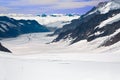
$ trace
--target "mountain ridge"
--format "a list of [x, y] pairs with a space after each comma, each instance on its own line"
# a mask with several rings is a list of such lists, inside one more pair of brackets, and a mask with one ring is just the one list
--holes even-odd
[[[120, 25], [120, 22], [119, 21], [120, 21], [120, 19], [119, 16], [117, 16], [118, 15], [120, 14], [120, 5], [118, 6], [118, 3], [115, 2], [113, 1], [104, 2], [99, 4], [99, 3], [97, 7], [95, 7], [86, 13], [87, 13], [81, 16], [81, 18], [78, 19], [78, 21], [79, 23], [77, 25], [75, 25], [75, 29], [67, 30], [65, 32], [61, 32], [56, 39], [53, 40], [53, 42], [57, 42], [61, 40], [69, 39], [69, 38], [72, 38], [72, 41], [71, 44], [78, 42], [78, 41], [80, 41], [80, 40], [85, 40], [86, 39], [89, 42], [98, 38], [100, 38], [100, 37], [110, 36], [111, 34], [115, 33], [117, 29], [118, 30], [120, 28], [119, 24]], [[114, 36], [114, 39], [112, 38], [109, 40], [102, 44], [101, 44], [101, 46], [109, 46], [112, 45], [118, 42], [118, 41], [120, 41], [119, 37], [120, 35], [119, 34], [115, 36]], [[107, 6], [108, 7], [107, 5], [109, 4], [111, 4], [109, 7], [111, 7], [111, 8], [109, 8], [109, 10], [106, 12], [105, 13], [102, 13], [100, 11], [97, 11], [99, 8], [98, 6], [100, 6], [100, 8], [102, 8], [103, 10], [105, 10], [105, 8], [103, 8]], [[102, 26], [101, 28], [100, 27], [97, 27], [98, 25], [102, 24], [102, 22], [106, 23], [107, 24]], [[68, 24], [71, 25], [74, 24], [75, 22], [71, 23], [71, 24]], [[114, 4], [115, 3], [116, 5], [113, 6], [112, 4]], [[113, 21], [113, 23], [108, 20], [110, 20]], [[68, 25], [64, 25], [67, 26], [69, 28], [69, 26]], [[102, 7], [99, 5], [102, 4]], [[116, 15], [118, 18], [115, 17]], [[116, 8], [117, 5], [118, 7]], [[112, 18], [113, 20], [111, 20]], [[62, 28], [64, 30], [64, 28]], [[101, 11], [103, 11], [101, 10]], [[98, 34], [96, 35], [96, 34]], [[112, 40], [110, 41], [110, 40]], [[92, 13], [92, 14], [91, 14]], [[114, 17], [115, 17], [115, 18]], [[106, 22], [107, 22], [107, 23]], [[111, 42], [112, 41], [112, 42]]]
[[48, 32], [49, 30], [45, 27], [40, 24], [34, 20], [15, 20], [15, 19], [4, 16], [0, 16], [0, 38], [3, 38], [16, 37], [22, 34], [30, 33], [39, 32]]

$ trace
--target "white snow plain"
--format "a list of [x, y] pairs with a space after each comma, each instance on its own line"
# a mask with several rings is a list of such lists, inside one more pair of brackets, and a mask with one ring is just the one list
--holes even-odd
[[[120, 75], [119, 77], [120, 71], [120, 58], [119, 50], [120, 46], [115, 46], [120, 44], [120, 43], [114, 45], [110, 47], [104, 48], [105, 47], [97, 48], [98, 44], [100, 44], [103, 42], [100, 42], [101, 38], [95, 40], [90, 43], [88, 43], [85, 41], [81, 41], [70, 46], [68, 46], [69, 40], [68, 42], [62, 41], [56, 43], [46, 44], [44, 43], [48, 43], [52, 41], [56, 36], [52, 37], [46, 37], [47, 34], [50, 34], [48, 33], [35, 33], [31, 34], [28, 34], [22, 35], [16, 38], [6, 39], [2, 41], [1, 41], [3, 45], [7, 46], [13, 53], [12, 54], [1, 52], [0, 53], [0, 80], [120, 80]], [[119, 51], [119, 52], [114, 53], [115, 51], [113, 50]], [[105, 39], [107, 38], [103, 38], [101, 39]]]

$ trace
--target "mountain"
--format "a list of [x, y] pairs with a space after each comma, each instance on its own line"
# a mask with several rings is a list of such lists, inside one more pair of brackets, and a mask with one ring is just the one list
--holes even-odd
[[45, 27], [41, 25], [37, 22], [34, 20], [15, 20], [15, 19], [4, 16], [0, 16], [0, 38], [2, 38], [15, 37], [21, 34], [31, 33], [38, 32], [48, 32], [49, 30]]
[[0, 16], [7, 16], [11, 18], [13, 18], [17, 20], [22, 20], [20, 19], [27, 20], [34, 20], [38, 22], [38, 23], [43, 25], [47, 27], [50, 31], [56, 31], [54, 30], [59, 29], [63, 27], [63, 25], [70, 23], [73, 19], [77, 19], [81, 16], [77, 14], [54, 14], [48, 15], [44, 14], [38, 15], [24, 14], [0, 14]]
[[75, 19], [65, 25], [62, 25], [62, 28], [59, 28], [55, 30], [53, 34], [52, 34], [49, 36], [60, 35], [58, 34], [63, 33], [67, 31], [75, 29], [77, 26], [78, 24], [79, 26], [80, 19]]
[[46, 25], [45, 25], [50, 31], [54, 32], [56, 30], [60, 29], [65, 25], [71, 23], [71, 21], [55, 21], [57, 22], [50, 23]]
[[45, 25], [56, 22], [60, 21], [64, 22], [62, 21], [66, 22], [64, 21], [70, 21], [74, 19], [76, 19], [80, 17], [80, 15], [74, 14], [73, 15], [71, 14], [73, 16], [71, 16], [67, 14], [55, 14], [47, 15], [45, 14], [39, 15], [25, 14], [0, 14], [0, 16], [5, 16], [18, 20], [22, 20], [20, 19], [27, 20], [35, 20], [40, 24]]
[[[120, 41], [120, 2], [116, 0], [110, 0], [112, 1], [103, 2], [99, 3], [98, 6], [95, 7], [75, 21], [74, 20], [71, 24], [65, 25], [68, 29], [68, 30], [65, 28], [64, 27], [62, 28], [63, 32], [62, 31], [59, 35], [53, 42], [56, 42], [61, 40], [70, 39], [72, 40], [71, 43], [72, 44], [82, 40], [87, 40], [89, 42], [102, 37], [106, 37], [105, 41], [99, 46], [109, 46], [114, 44]], [[72, 30], [71, 28], [72, 26], [73, 28]], [[70, 29], [69, 27], [70, 26]]]

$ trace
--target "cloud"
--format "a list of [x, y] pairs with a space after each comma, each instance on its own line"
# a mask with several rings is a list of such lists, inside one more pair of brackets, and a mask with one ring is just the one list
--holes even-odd
[[30, 4], [37, 5], [37, 4], [42, 5], [46, 4], [44, 5], [49, 4], [53, 4], [59, 1], [57, 0], [33, 0], [35, 1], [31, 0], [25, 0]]
[[37, 5], [47, 5], [54, 4], [58, 2], [58, 0], [19, 0], [17, 1], [11, 1], [9, 5], [14, 6], [18, 6], [16, 5], [20, 6], [24, 6]]
[[46, 5], [50, 5], [49, 8], [53, 8], [56, 9], [54, 8], [59, 9], [61, 8], [62, 9], [63, 8], [67, 9], [74, 8], [82, 8], [88, 6], [94, 6], [98, 4], [99, 2], [106, 1], [104, 0], [19, 0], [17, 1], [11, 1], [9, 5], [12, 6], [33, 6], [37, 5], [41, 6]]
[[100, 2], [96, 1], [83, 1], [79, 2], [63, 2], [59, 3], [54, 6], [53, 7], [53, 8], [60, 9], [69, 9], [78, 8], [82, 8], [88, 6], [95, 6]]
[[95, 6], [100, 2], [105, 1], [107, 0], [10, 0], [4, 1], [6, 0], [0, 0], [0, 6], [1, 4], [0, 11], [3, 12], [25, 12], [23, 13], [27, 12], [26, 13], [32, 12], [36, 13], [35, 12], [39, 13], [37, 12], [43, 12], [41, 11], [46, 12], [47, 12], [51, 10], [59, 10], [63, 9], [61, 10], [70, 9], [84, 8], [83, 9], [86, 7], [91, 6]]

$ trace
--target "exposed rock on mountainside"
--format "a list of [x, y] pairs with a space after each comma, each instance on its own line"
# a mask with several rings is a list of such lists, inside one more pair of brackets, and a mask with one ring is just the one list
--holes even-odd
[[[69, 28], [67, 31], [64, 27], [61, 29], [66, 31], [61, 32], [59, 35], [53, 42], [59, 41], [63, 39], [70, 39], [68, 38], [72, 39], [72, 42], [70, 43], [74, 43], [77, 42], [81, 40], [85, 40], [85, 38], [88, 42], [98, 38], [112, 35], [116, 33], [120, 28], [120, 3], [117, 2], [113, 0], [112, 1], [104, 2], [100, 3], [97, 7], [95, 7], [84, 15], [81, 16], [81, 18], [75, 21], [68, 25], [65, 25], [68, 29], [70, 25], [70, 30]], [[106, 40], [105, 43], [102, 44], [102, 46], [108, 46], [113, 44], [119, 41], [120, 41], [120, 32], [119, 30], [118, 34], [117, 34], [113, 36], [109, 39]], [[73, 28], [72, 30], [71, 28], [72, 26]], [[75, 24], [74, 26], [72, 25]]]
[[0, 51], [7, 52], [11, 53], [11, 51], [6, 48], [0, 43]]

